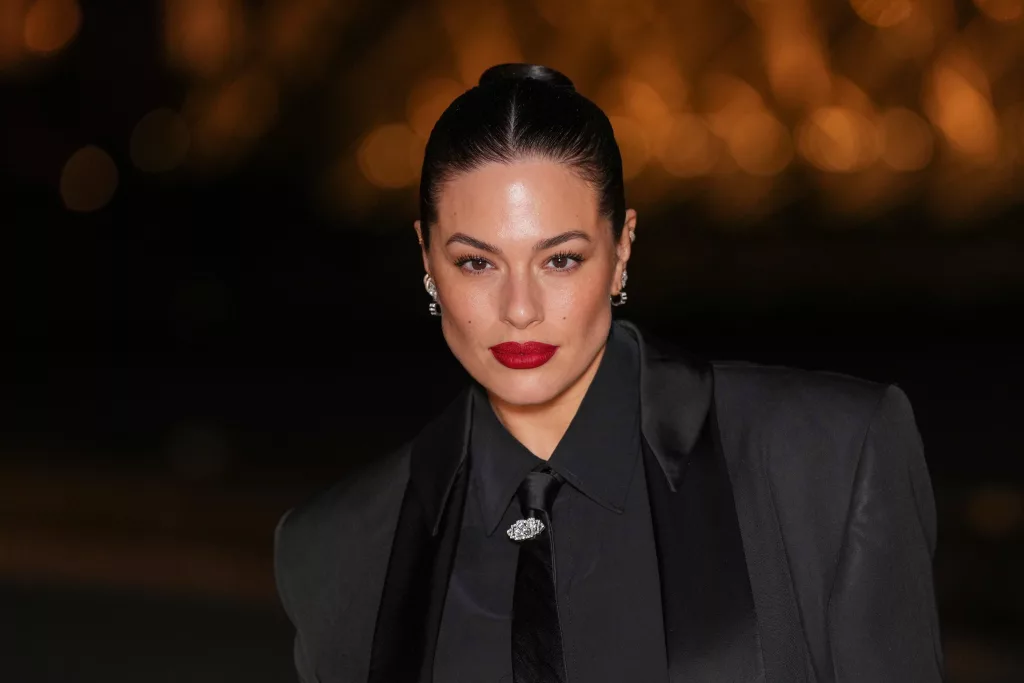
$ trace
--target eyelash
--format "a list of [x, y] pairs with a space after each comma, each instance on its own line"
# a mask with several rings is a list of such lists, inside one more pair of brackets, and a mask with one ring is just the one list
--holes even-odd
[[[558, 252], [550, 257], [547, 262], [557, 259], [568, 259], [574, 261], [576, 264], [565, 268], [555, 268], [555, 272], [571, 272], [580, 266], [585, 260], [584, 256], [576, 252]], [[478, 270], [467, 270], [463, 268], [467, 263], [474, 262], [481, 262], [492, 265], [488, 260], [480, 256], [472, 255], [468, 255], [458, 259], [453, 263], [456, 267], [464, 270], [472, 274], [479, 274], [485, 272], [486, 269]]]

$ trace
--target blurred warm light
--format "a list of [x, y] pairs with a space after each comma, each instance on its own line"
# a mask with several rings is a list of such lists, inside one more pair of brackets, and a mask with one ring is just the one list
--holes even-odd
[[648, 83], [641, 81], [635, 81], [629, 80], [624, 85], [625, 102], [630, 113], [640, 121], [650, 123], [663, 121], [669, 117], [669, 108], [656, 90]]
[[823, 101], [829, 85], [828, 73], [819, 51], [807, 42], [796, 41], [791, 43], [782, 41], [769, 57], [769, 75], [774, 91], [781, 101], [791, 104], [801, 103], [812, 105]]
[[357, 155], [360, 170], [369, 181], [380, 188], [394, 189], [414, 185], [419, 175], [423, 152], [424, 142], [411, 127], [405, 124], [385, 124], [374, 129], [360, 144]]
[[823, 103], [829, 92], [831, 79], [822, 42], [818, 34], [818, 29], [805, 0], [781, 0], [762, 4], [760, 22], [764, 31], [763, 43], [767, 74], [773, 91], [780, 102], [792, 106], [815, 106]]
[[264, 133], [276, 117], [278, 110], [278, 87], [269, 74], [256, 70], [243, 75], [227, 86], [216, 101], [215, 108], [223, 110], [226, 121], [233, 121], [233, 132], [237, 137], [249, 139], [255, 138]]
[[130, 155], [136, 167], [145, 172], [163, 172], [175, 168], [184, 161], [190, 144], [190, 133], [183, 119], [178, 113], [166, 108], [159, 108], [148, 113], [135, 125], [130, 142]]
[[988, 486], [972, 492], [967, 504], [967, 513], [968, 519], [975, 530], [984, 535], [991, 537], [1000, 537], [1008, 535], [1018, 529], [1024, 521], [1024, 497], [1018, 492], [1004, 487]]
[[[998, 192], [1003, 176], [963, 184], [949, 178], [1024, 163], [1024, 137], [1014, 110], [1024, 92], [1014, 86], [1022, 52], [1015, 29], [994, 25], [1024, 18], [1024, 0], [973, 0], [983, 17], [969, 17], [947, 0], [848, 0], [853, 12], [837, 11], [815, 0], [743, 0], [740, 11], [728, 3], [633, 2], [533, 0], [525, 3], [447, 0], [401, 7], [357, 63], [347, 64], [329, 38], [336, 19], [352, 16], [348, 4], [320, 0], [273, 0], [255, 5], [239, 0], [165, 0], [166, 48], [171, 63], [186, 70], [194, 82], [183, 110], [191, 125], [192, 147], [199, 157], [229, 157], [263, 135], [277, 114], [278, 98], [318, 79], [316, 67], [335, 68], [344, 91], [345, 121], [397, 121], [339, 139], [337, 171], [330, 172], [340, 205], [370, 210], [383, 196], [373, 188], [414, 187], [424, 143], [441, 112], [491, 65], [509, 61], [545, 63], [562, 70], [612, 118], [628, 180], [643, 175], [643, 188], [632, 190], [652, 203], [673, 197], [681, 179], [712, 175], [708, 203], [725, 202], [736, 216], [758, 214], [774, 203], [775, 174], [785, 172], [797, 152], [826, 177], [815, 178], [815, 188], [850, 200], [829, 203], [836, 212], [869, 210], [893, 204], [948, 170], [938, 194], [966, 205]], [[28, 0], [0, 0], [0, 13], [23, 25]], [[19, 60], [25, 45], [7, 46], [0, 24], [0, 66]], [[644, 173], [654, 160], [658, 172]], [[170, 161], [141, 163], [152, 168]], [[913, 103], [920, 93], [921, 111]]]
[[930, 126], [923, 118], [906, 108], [894, 108], [887, 111], [882, 117], [881, 130], [883, 142], [881, 160], [892, 169], [905, 172], [921, 170], [927, 166], [933, 155], [933, 140]]
[[936, 65], [930, 77], [930, 91], [926, 104], [927, 112], [932, 121], [942, 132], [953, 148], [981, 163], [989, 163], [995, 160], [998, 153], [998, 128], [995, 113], [990, 102], [984, 73], [970, 57], [962, 52], [955, 52]]
[[7, 67], [17, 62], [22, 55], [24, 45], [23, 28], [26, 0], [0, 0], [0, 68]]
[[512, 40], [504, 33], [496, 32], [488, 34], [471, 35], [463, 39], [457, 47], [459, 71], [462, 81], [466, 87], [472, 87], [478, 83], [480, 75], [488, 68], [496, 64], [510, 62], [520, 62], [524, 59]]
[[224, 85], [202, 104], [198, 105], [197, 137], [204, 154], [237, 149], [238, 145], [253, 141], [268, 129], [277, 115], [278, 105], [278, 92], [276, 84], [266, 73], [254, 70]]
[[763, 109], [764, 105], [761, 95], [751, 85], [740, 79], [724, 74], [713, 74], [706, 79], [703, 85], [703, 94], [704, 108], [710, 129], [720, 138], [725, 138], [741, 119], [753, 111]]
[[800, 128], [798, 135], [798, 144], [802, 156], [819, 169], [830, 172], [851, 172], [865, 169], [878, 158], [880, 150], [879, 136], [871, 120], [849, 108], [834, 106], [816, 109]]
[[833, 104], [850, 109], [859, 114], [870, 119], [876, 117], [876, 108], [868, 94], [850, 79], [838, 76], [833, 79], [832, 88], [832, 94]]
[[452, 79], [433, 78], [418, 83], [412, 90], [409, 96], [407, 106], [407, 114], [410, 125], [417, 135], [424, 139], [428, 138], [433, 127], [441, 115], [451, 102], [464, 92], [465, 88], [459, 83]]
[[463, 84], [468, 88], [476, 85], [481, 74], [492, 65], [507, 62], [522, 62], [523, 58], [505, 8], [501, 3], [468, 3], [447, 1], [440, 3], [441, 17], [454, 49], [458, 72]]
[[639, 54], [634, 52], [630, 57], [628, 81], [648, 84], [652, 88], [662, 105], [673, 111], [679, 111], [688, 104], [688, 87], [680, 72], [679, 65], [675, 59], [662, 48], [660, 51], [651, 51]]
[[95, 145], [88, 145], [75, 152], [64, 165], [60, 180], [60, 193], [66, 207], [72, 211], [87, 212], [98, 210], [107, 204], [113, 196], [118, 184], [118, 172], [115, 163], [105, 151]]
[[1007, 23], [1016, 21], [1024, 15], [1024, 0], [974, 0], [975, 4], [982, 13], [994, 20]]
[[882, 45], [892, 54], [898, 57], [919, 60], [923, 60], [930, 56], [935, 47], [938, 30], [933, 19], [924, 8], [920, 2], [912, 2], [911, 7], [911, 15], [904, 20], [889, 27], [879, 29], [876, 35], [880, 40]]
[[731, 158], [738, 168], [750, 174], [768, 176], [777, 174], [789, 164], [793, 154], [792, 141], [788, 130], [775, 116], [766, 110], [762, 97], [751, 85], [740, 79], [727, 75], [717, 74], [708, 78], [703, 85], [703, 98], [708, 126], [714, 134], [725, 142]]
[[165, 0], [165, 20], [166, 42], [172, 57], [176, 62], [202, 76], [209, 77], [223, 71], [244, 31], [244, 21], [240, 0]]
[[313, 3], [295, 1], [287, 3], [276, 3], [274, 19], [270, 26], [270, 30], [267, 42], [267, 48], [275, 57], [284, 58], [302, 51], [308, 35], [313, 28], [312, 24], [316, 21], [318, 14]]
[[1000, 123], [1003, 133], [1003, 146], [1009, 160], [1024, 165], [1024, 101], [1010, 106], [1000, 112]]
[[701, 118], [692, 114], [684, 114], [674, 120], [659, 152], [659, 157], [665, 170], [674, 176], [685, 178], [708, 174], [714, 166], [719, 154], [718, 144]]
[[851, 5], [857, 14], [867, 23], [880, 28], [886, 28], [894, 26], [908, 19], [912, 14], [914, 9], [912, 0], [851, 0]]
[[740, 169], [753, 175], [766, 176], [774, 175], [782, 171], [792, 159], [793, 151], [789, 132], [776, 118], [766, 111], [756, 110], [743, 115], [727, 132], [724, 138], [730, 154]]
[[628, 80], [623, 84], [624, 104], [629, 115], [646, 129], [649, 141], [656, 144], [672, 124], [670, 109], [657, 91], [648, 82]]
[[539, 14], [554, 27], [564, 27], [570, 25], [578, 16], [573, 10], [574, 8], [563, 0], [535, 0], [536, 8]]
[[319, 71], [325, 66], [339, 30], [339, 20], [350, 9], [355, 9], [354, 5], [326, 0], [277, 0], [265, 15], [263, 23], [266, 33], [263, 42], [268, 60], [276, 64], [284, 65], [303, 78]]
[[623, 175], [626, 180], [636, 177], [646, 167], [651, 151], [648, 136], [642, 125], [633, 119], [623, 116], [609, 116], [619, 146], [623, 165]]
[[66, 46], [78, 32], [82, 17], [80, 8], [76, 0], [37, 0], [29, 8], [24, 20], [24, 42], [27, 49], [33, 52], [43, 54], [55, 52]]

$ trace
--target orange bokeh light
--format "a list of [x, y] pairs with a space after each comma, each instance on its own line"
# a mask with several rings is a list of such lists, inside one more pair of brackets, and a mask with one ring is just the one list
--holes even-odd
[[775, 175], [782, 171], [791, 161], [793, 154], [792, 144], [789, 132], [773, 115], [763, 110], [754, 110], [740, 118], [725, 136], [725, 142], [732, 157], [740, 169], [752, 175], [765, 176]]
[[883, 145], [881, 160], [892, 169], [905, 172], [921, 170], [926, 167], [933, 157], [933, 138], [930, 126], [923, 118], [906, 108], [894, 108], [887, 111], [882, 117], [881, 126]]
[[[999, 26], [1024, 17], [1024, 0], [973, 0], [982, 16], [969, 18], [945, 0], [849, 0], [850, 11], [811, 0], [748, 0], [736, 5], [645, 0], [633, 4], [603, 0], [480, 3], [469, 0], [447, 0], [404, 7], [377, 27], [359, 61], [345, 62], [333, 26], [359, 32], [359, 14], [327, 0], [283, 0], [254, 4], [238, 0], [162, 0], [167, 8], [166, 41], [171, 64], [184, 68], [194, 83], [185, 105], [197, 155], [230, 158], [267, 129], [277, 112], [278, 98], [318, 83], [345, 89], [343, 122], [395, 122], [328, 132], [352, 190], [340, 203], [370, 210], [383, 196], [372, 188], [412, 188], [419, 174], [423, 144], [443, 110], [491, 65], [509, 60], [542, 63], [560, 69], [610, 115], [621, 150], [626, 179], [642, 179], [630, 192], [652, 202], [671, 199], [680, 179], [714, 176], [706, 185], [749, 198], [736, 204], [737, 213], [766, 211], [777, 174], [787, 171], [795, 152], [828, 177], [818, 188], [877, 206], [914, 192], [940, 169], [965, 173], [1024, 163], [1024, 136], [1009, 111], [1020, 104], [1018, 27]], [[13, 16], [22, 27], [30, 0], [0, 0], [0, 17]], [[22, 35], [9, 50], [0, 25], [0, 67], [23, 57]], [[870, 189], [894, 180], [893, 171], [904, 173], [889, 193]], [[158, 167], [168, 162], [140, 162], [140, 167]], [[65, 0], [38, 0], [35, 4], [69, 2]], [[832, 210], [851, 210], [834, 202]], [[922, 93], [920, 109], [912, 102]]]
[[831, 85], [831, 76], [822, 44], [815, 27], [808, 18], [791, 8], [784, 11], [777, 9], [765, 22], [764, 54], [768, 78], [775, 96], [782, 102], [789, 105], [813, 106], [823, 103], [828, 95]]
[[631, 55], [628, 75], [629, 81], [649, 84], [654, 90], [657, 96], [664, 106], [671, 110], [678, 111], [687, 105], [688, 95], [688, 87], [681, 74], [678, 65], [671, 55], [663, 51], [652, 51], [646, 53]]
[[687, 178], [707, 174], [714, 167], [719, 155], [719, 144], [700, 117], [692, 114], [684, 114], [674, 120], [659, 152], [659, 157], [664, 168], [673, 176]]
[[178, 113], [166, 108], [160, 108], [147, 113], [135, 126], [130, 141], [130, 155], [135, 166], [143, 171], [154, 173], [171, 170], [183, 162], [188, 151], [190, 142], [190, 133], [183, 119]]
[[239, 0], [165, 0], [167, 45], [174, 59], [188, 69], [204, 77], [212, 77], [224, 69], [242, 36], [244, 25]]
[[419, 83], [412, 90], [407, 101], [407, 114], [410, 125], [417, 135], [424, 139], [428, 138], [433, 127], [441, 115], [451, 102], [464, 92], [465, 88], [455, 80], [449, 79], [433, 78]]
[[475, 3], [470, 7], [457, 3], [441, 3], [441, 19], [450, 37], [451, 46], [454, 52], [459, 76], [466, 87], [475, 86], [481, 74], [489, 67], [502, 62], [522, 62], [523, 58], [505, 8], [500, 3]]
[[981, 12], [993, 20], [1006, 23], [1014, 22], [1020, 19], [1024, 14], [1024, 0], [974, 0], [975, 4]]
[[104, 207], [112, 198], [117, 188], [119, 176], [116, 165], [110, 156], [102, 149], [93, 145], [88, 145], [76, 151], [65, 164], [61, 173], [59, 189], [64, 205], [70, 210], [81, 212], [91, 212]]
[[380, 188], [395, 189], [414, 185], [419, 175], [423, 152], [424, 142], [409, 125], [396, 123], [378, 126], [364, 138], [358, 149], [357, 158], [360, 170], [370, 182]]
[[16, 63], [21, 58], [24, 47], [24, 17], [26, 0], [2, 0], [0, 4], [0, 69]]
[[754, 111], [759, 111], [765, 107], [760, 93], [743, 80], [725, 74], [714, 74], [705, 81], [703, 91], [703, 98], [707, 121], [712, 131], [720, 138], [727, 137], [731, 129], [735, 127], [739, 120]]
[[80, 28], [82, 17], [80, 8], [76, 0], [37, 0], [30, 7], [24, 18], [24, 44], [29, 51], [41, 54], [53, 53], [65, 47], [75, 36]]
[[855, 12], [867, 23], [880, 28], [888, 28], [901, 23], [908, 19], [914, 11], [914, 5], [912, 0], [851, 0], [851, 5]]
[[227, 84], [214, 96], [204, 119], [206, 132], [222, 138], [253, 139], [264, 133], [277, 115], [278, 99], [277, 86], [267, 74], [255, 71], [244, 75]]
[[865, 169], [878, 159], [880, 151], [880, 142], [877, 130], [868, 118], [849, 108], [836, 106], [817, 108], [801, 126], [798, 136], [800, 152], [811, 164], [822, 170], [832, 172], [851, 172]]
[[926, 109], [929, 116], [955, 150], [979, 163], [991, 163], [998, 155], [999, 132], [996, 117], [988, 95], [988, 90], [984, 75], [974, 62], [964, 53], [955, 53], [947, 58], [940, 60], [931, 74]]

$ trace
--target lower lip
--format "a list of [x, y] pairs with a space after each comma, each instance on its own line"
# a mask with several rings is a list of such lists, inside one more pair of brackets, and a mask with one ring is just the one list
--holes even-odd
[[492, 353], [498, 362], [511, 369], [530, 369], [542, 366], [550, 360], [557, 350], [558, 346], [549, 346], [543, 349], [531, 350], [526, 353], [510, 353], [492, 348]]

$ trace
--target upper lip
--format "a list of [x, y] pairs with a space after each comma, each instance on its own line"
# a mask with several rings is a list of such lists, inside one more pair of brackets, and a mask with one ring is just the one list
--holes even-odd
[[520, 342], [508, 341], [492, 346], [491, 350], [499, 353], [506, 354], [525, 355], [539, 353], [543, 353], [555, 347], [553, 345], [535, 341]]

